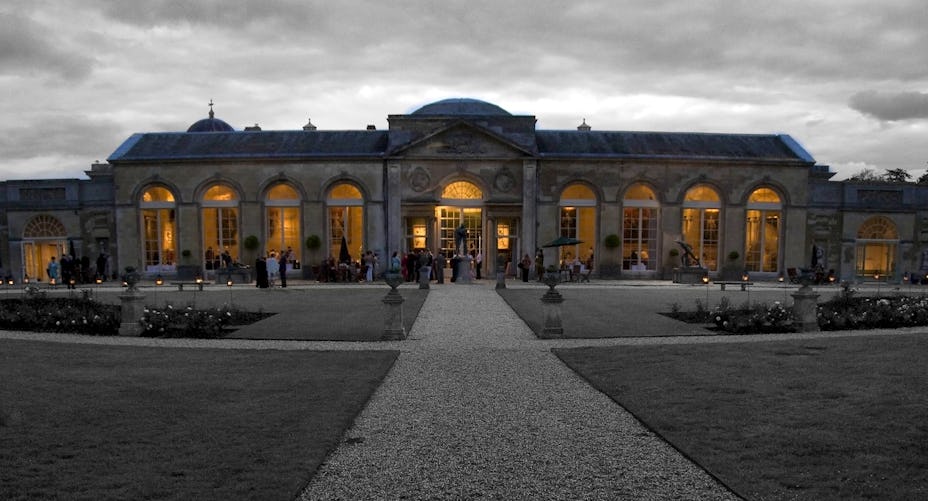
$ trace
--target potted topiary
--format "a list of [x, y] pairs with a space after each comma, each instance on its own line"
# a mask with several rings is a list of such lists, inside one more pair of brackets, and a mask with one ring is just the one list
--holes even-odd
[[603, 242], [605, 247], [609, 249], [614, 249], [618, 247], [621, 243], [619, 236], [615, 234], [610, 234], [605, 237]]
[[309, 258], [310, 266], [306, 266], [303, 262], [302, 270], [303, 278], [311, 280], [316, 278], [315, 275], [319, 272], [317, 262], [316, 252], [321, 248], [322, 243], [321, 238], [317, 235], [314, 234], [307, 237], [304, 243], [305, 246], [309, 252]]
[[726, 281], [736, 281], [741, 279], [743, 268], [739, 261], [740, 255], [738, 251], [733, 250], [728, 253], [726, 262], [723, 266], [721, 272], [722, 279]]
[[246, 263], [252, 263], [257, 257], [257, 252], [260, 247], [260, 241], [256, 235], [250, 235], [246, 236], [243, 242], [243, 246], [246, 251]]

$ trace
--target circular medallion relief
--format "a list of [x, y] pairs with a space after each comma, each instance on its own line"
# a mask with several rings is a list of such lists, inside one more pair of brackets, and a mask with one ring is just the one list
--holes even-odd
[[421, 192], [428, 188], [430, 181], [430, 177], [427, 171], [423, 167], [419, 166], [412, 170], [412, 172], [409, 177], [410, 188], [417, 192]]
[[494, 183], [496, 189], [502, 192], [508, 192], [513, 189], [516, 183], [514, 176], [508, 168], [504, 167], [497, 173]]

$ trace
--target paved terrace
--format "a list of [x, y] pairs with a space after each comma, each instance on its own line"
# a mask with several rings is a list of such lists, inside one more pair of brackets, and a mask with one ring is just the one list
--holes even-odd
[[[401, 354], [389, 375], [303, 494], [301, 499], [350, 499], [453, 498], [528, 499], [561, 498], [612, 499], [622, 497], [640, 499], [737, 499], [726, 488], [645, 428], [617, 404], [588, 385], [550, 353], [553, 347], [630, 344], [760, 341], [771, 336], [693, 336], [692, 327], [681, 323], [633, 322], [637, 329], [660, 329], [649, 337], [559, 340], [539, 340], [493, 289], [492, 281], [466, 285], [433, 285], [406, 341], [391, 342], [320, 342], [241, 339], [207, 340], [178, 340], [0, 332], [0, 337], [68, 342], [180, 347], [329, 350], [334, 349], [399, 349]], [[716, 303], [723, 293], [737, 303], [743, 301], [746, 293], [651, 282], [597, 282], [559, 287], [569, 302], [571, 289], [602, 289], [602, 293], [623, 294], [625, 307], [616, 312], [617, 326], [622, 328], [622, 318], [638, 318], [667, 310], [673, 301], [690, 310], [696, 298]], [[378, 288], [386, 292], [386, 285], [315, 285], [295, 283], [287, 290], [240, 289], [233, 291], [215, 285], [196, 296], [200, 302], [221, 303], [233, 297], [237, 304], [259, 305], [269, 311], [280, 311], [273, 328], [304, 329], [303, 322], [281, 322], [291, 312], [307, 312], [321, 305], [306, 305], [307, 292], [327, 288]], [[770, 301], [785, 298], [787, 290], [774, 284], [755, 288], [754, 300]], [[509, 287], [543, 289], [540, 284], [510, 283]], [[382, 322], [380, 311], [371, 313], [371, 322]], [[865, 335], [861, 333], [829, 334], [817, 333], [813, 336]], [[170, 298], [179, 302], [186, 293], [173, 292]], [[262, 321], [246, 328], [263, 330]], [[866, 335], [888, 334], [870, 331]], [[404, 285], [402, 291], [416, 286]]]

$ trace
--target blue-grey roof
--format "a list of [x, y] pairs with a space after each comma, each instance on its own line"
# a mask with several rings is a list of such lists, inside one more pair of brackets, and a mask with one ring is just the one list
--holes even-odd
[[476, 99], [466, 98], [452, 98], [439, 101], [425, 105], [412, 113], [412, 115], [425, 115], [448, 116], [466, 115], [477, 116], [511, 116], [511, 114], [497, 105]]
[[541, 130], [535, 132], [539, 156], [555, 158], [586, 157], [619, 158], [623, 157], [654, 158], [764, 160], [815, 162], [813, 158], [791, 138], [785, 135], [761, 135], [705, 133], [635, 132], [607, 131], [573, 131]]
[[134, 134], [115, 150], [107, 160], [111, 162], [130, 161], [172, 161], [203, 159], [245, 159], [355, 157], [381, 157], [387, 146], [387, 131], [301, 131], [247, 131], [200, 133], [148, 133]]
[[[364, 130], [344, 131], [300, 131], [243, 131], [200, 133], [142, 133], [131, 136], [109, 156], [109, 162], [246, 159], [355, 158], [384, 158], [389, 146], [389, 131]], [[784, 161], [813, 164], [815, 160], [788, 135], [765, 135], [607, 131], [539, 130], [534, 133], [537, 149], [528, 145], [523, 150], [525, 154], [542, 158], [643, 158]]]

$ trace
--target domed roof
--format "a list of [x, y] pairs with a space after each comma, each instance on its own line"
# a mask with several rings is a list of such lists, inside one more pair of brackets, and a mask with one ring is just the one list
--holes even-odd
[[214, 117], [213, 104], [211, 100], [209, 104], [210, 109], [208, 118], [201, 119], [190, 126], [187, 130], [188, 133], [195, 132], [233, 132], [234, 130], [229, 124], [222, 120]]
[[511, 114], [497, 105], [476, 99], [464, 98], [451, 98], [425, 105], [412, 113], [412, 115], [478, 115], [482, 116], [493, 115], [498, 115], [511, 116]]

